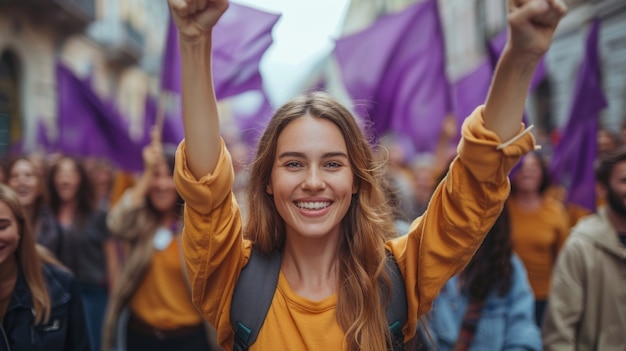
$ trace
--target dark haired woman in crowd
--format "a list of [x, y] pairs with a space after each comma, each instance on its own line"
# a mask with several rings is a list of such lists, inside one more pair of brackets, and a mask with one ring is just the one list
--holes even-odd
[[430, 331], [438, 351], [455, 350], [541, 350], [541, 341], [540, 332], [534, 318], [534, 299], [523, 263], [512, 253], [511, 238], [511, 228], [508, 212], [503, 211], [468, 265], [462, 272], [448, 281], [435, 301], [429, 319]]
[[105, 309], [108, 297], [108, 281], [106, 257], [104, 247], [109, 235], [106, 226], [106, 212], [98, 207], [88, 175], [83, 165], [78, 159], [66, 156], [59, 159], [50, 169], [48, 175], [48, 188], [50, 192], [50, 206], [61, 231], [55, 242], [51, 242], [49, 247], [60, 261], [72, 271], [79, 283], [87, 317], [89, 336], [94, 348], [101, 343], [101, 333]]
[[77, 282], [46, 250], [38, 250], [35, 241], [35, 237], [26, 214], [16, 193], [8, 186], [0, 184], [0, 317], [1, 321], [0, 350], [90, 351], [90, 347], [87, 332], [83, 307]]

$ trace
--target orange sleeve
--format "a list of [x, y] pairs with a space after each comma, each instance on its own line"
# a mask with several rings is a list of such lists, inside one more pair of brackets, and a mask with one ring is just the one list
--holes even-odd
[[196, 180], [187, 167], [185, 152], [185, 143], [183, 139], [177, 150], [174, 178], [178, 192], [185, 201], [184, 226], [182, 233], [183, 254], [192, 290], [192, 301], [202, 314], [217, 330], [219, 345], [225, 345], [232, 341], [233, 333], [230, 321], [230, 306], [234, 289], [242, 267], [247, 263], [251, 249], [250, 242], [242, 238], [242, 221], [240, 211], [232, 191], [234, 176], [231, 159], [222, 139], [219, 160], [213, 173]]
[[[426, 213], [412, 223], [410, 233], [387, 243], [387, 248], [393, 253], [404, 276], [407, 290], [408, 320], [403, 329], [406, 341], [414, 336], [419, 317], [430, 310], [434, 299], [448, 279], [462, 270], [475, 252], [501, 211], [510, 190], [508, 173], [522, 155], [534, 149], [534, 139], [530, 133], [525, 133], [509, 145], [499, 149], [500, 141], [495, 134], [485, 128], [482, 115], [483, 107], [479, 107], [466, 120], [462, 129], [463, 137], [458, 149], [459, 156], [452, 163], [448, 174], [438, 186], [432, 197]], [[520, 133], [524, 130], [521, 124]]]

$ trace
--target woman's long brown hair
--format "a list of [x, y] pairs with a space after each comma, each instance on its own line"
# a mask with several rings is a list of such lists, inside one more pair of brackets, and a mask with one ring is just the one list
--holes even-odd
[[343, 135], [358, 191], [341, 223], [341, 234], [338, 262], [339, 271], [337, 313], [338, 323], [344, 331], [347, 350], [354, 351], [358, 350], [375, 351], [386, 350], [392, 341], [387, 324], [384, 305], [381, 301], [381, 294], [389, 289], [389, 278], [384, 271], [386, 255], [383, 242], [397, 235], [393, 222], [392, 213], [381, 187], [384, 168], [375, 162], [371, 147], [352, 114], [338, 102], [325, 93], [316, 92], [295, 98], [276, 111], [259, 141], [256, 157], [250, 169], [248, 196], [249, 215], [244, 230], [244, 236], [252, 241], [256, 249], [268, 254], [280, 251], [285, 245], [285, 225], [274, 204], [272, 197], [266, 193], [275, 157], [278, 137], [289, 123], [304, 116], [325, 119], [335, 124]]
[[13, 190], [6, 185], [0, 184], [0, 201], [4, 202], [10, 208], [16, 219], [20, 237], [17, 249], [15, 253], [17, 260], [29, 289], [31, 295], [34, 310], [35, 324], [42, 324], [47, 322], [50, 316], [51, 303], [44, 277], [42, 267], [42, 260], [36, 248], [36, 244], [33, 231], [29, 219], [26, 218], [24, 210], [17, 196]]

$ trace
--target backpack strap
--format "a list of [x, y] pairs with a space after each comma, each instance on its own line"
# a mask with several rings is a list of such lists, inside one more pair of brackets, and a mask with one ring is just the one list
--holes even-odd
[[[253, 249], [249, 261], [241, 272], [233, 294], [231, 306], [231, 322], [235, 332], [234, 351], [246, 351], [255, 341], [262, 326], [276, 290], [280, 268], [280, 253], [277, 252], [270, 256], [266, 256]], [[407, 319], [407, 302], [405, 284], [398, 266], [393, 255], [387, 253], [386, 268], [391, 284], [391, 294], [386, 311], [386, 315], [393, 341], [393, 351], [405, 351], [402, 329]]]
[[253, 249], [249, 260], [247, 264], [241, 272], [236, 286], [233, 295], [230, 312], [231, 320], [235, 333], [235, 338], [234, 351], [245, 351], [254, 343], [262, 326], [272, 301], [277, 286], [281, 260], [280, 253], [277, 252], [269, 256], [264, 255]]
[[[389, 303], [386, 308], [386, 315], [393, 342], [393, 351], [401, 351], [405, 350], [404, 336], [402, 332], [402, 329], [408, 318], [407, 313], [408, 308], [407, 301], [405, 284], [400, 270], [395, 259], [392, 254], [388, 252], [386, 262], [386, 270], [391, 282], [391, 296], [389, 300]], [[387, 296], [383, 295], [384, 299]]]

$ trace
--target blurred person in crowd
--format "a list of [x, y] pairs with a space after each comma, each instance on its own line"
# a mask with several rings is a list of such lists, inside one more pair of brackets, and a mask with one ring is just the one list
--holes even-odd
[[414, 192], [414, 211], [410, 217], [413, 218], [422, 215], [425, 211], [436, 186], [442, 179], [445, 175], [450, 164], [456, 155], [456, 146], [454, 142], [458, 135], [458, 124], [457, 119], [452, 113], [443, 120], [440, 137], [433, 153], [421, 153], [416, 155], [411, 162], [411, 171], [413, 176]]
[[527, 274], [522, 262], [512, 251], [511, 240], [511, 227], [508, 211], [504, 210], [496, 221], [478, 250], [465, 269], [448, 281], [436, 299], [428, 319], [429, 330], [437, 351], [458, 350], [542, 350], [540, 331], [534, 316], [534, 296], [529, 284]]
[[110, 203], [111, 192], [113, 185], [115, 170], [111, 163], [106, 159], [98, 157], [90, 157], [84, 160], [85, 166], [94, 190], [94, 195], [96, 199], [96, 202], [101, 209], [108, 210]]
[[[112, 202], [112, 193], [116, 176], [116, 170], [108, 159], [100, 157], [89, 157], [84, 160], [85, 167], [94, 191], [95, 200], [101, 210], [108, 212]], [[115, 239], [105, 240], [104, 247], [107, 268], [109, 291], [112, 291], [115, 285], [118, 281], [118, 278], [122, 269], [120, 259], [120, 250], [124, 249]]]
[[220, 136], [220, 125], [211, 72], [211, 32], [228, 6], [228, 1], [169, 0], [172, 17], [179, 31], [182, 75], [185, 139], [178, 147], [175, 177], [177, 189], [186, 201], [182, 246], [195, 305], [218, 330], [220, 345], [229, 350], [243, 332], [236, 335], [230, 316], [233, 295], [239, 277], [253, 255], [275, 255], [280, 263], [274, 298], [252, 349], [301, 350], [305, 349], [379, 351], [395, 345], [380, 296], [390, 280], [385, 268], [388, 253], [396, 259], [406, 286], [407, 318], [401, 324], [400, 343], [413, 339], [420, 316], [428, 312], [436, 295], [447, 280], [463, 269], [499, 215], [509, 192], [508, 172], [521, 156], [534, 148], [534, 140], [521, 123], [525, 99], [534, 69], [549, 46], [553, 32], [565, 11], [564, 3], [555, 0], [509, 1], [509, 41], [499, 62], [485, 107], [478, 108], [466, 119], [459, 151], [447, 176], [434, 193], [428, 211], [413, 223], [407, 235], [398, 237], [380, 183], [382, 170], [374, 158], [369, 143], [352, 114], [334, 98], [322, 92], [310, 93], [294, 98], [278, 109], [262, 134], [250, 174], [249, 215], [245, 226], [241, 220], [241, 213], [232, 193], [234, 178], [231, 158]]
[[395, 189], [398, 215], [403, 218], [415, 218], [416, 206], [414, 195], [415, 191], [415, 183], [410, 168], [408, 167], [407, 160], [412, 152], [412, 146], [408, 140], [392, 133], [390, 133], [380, 138], [378, 148], [376, 149], [378, 158], [386, 163], [387, 168], [386, 173], [391, 188]]
[[84, 311], [78, 285], [73, 276], [50, 255], [47, 250], [39, 250], [36, 245], [35, 238], [26, 213], [17, 194], [8, 186], [0, 184], [0, 239], [2, 246], [0, 253], [0, 315], [2, 330], [0, 337], [0, 349], [4, 350], [87, 351], [91, 350], [87, 334]]
[[598, 130], [597, 137], [597, 147], [598, 155], [600, 156], [615, 150], [621, 145], [620, 135], [612, 130], [606, 128], [602, 128]]
[[437, 184], [436, 174], [435, 155], [428, 153], [422, 153], [415, 156], [411, 164], [411, 168], [413, 179], [414, 212], [410, 215], [411, 219], [421, 215], [426, 211], [428, 204]]
[[565, 205], [548, 192], [551, 182], [545, 164], [539, 153], [535, 152], [527, 155], [521, 160], [519, 166], [511, 175], [511, 194], [507, 204], [511, 223], [513, 248], [524, 264], [535, 296], [536, 304], [535, 315], [539, 326], [547, 300], [551, 275], [558, 253], [566, 239], [569, 231], [569, 218]]
[[103, 350], [170, 350], [211, 350], [215, 347], [210, 345], [208, 327], [192, 303], [189, 282], [185, 274], [180, 242], [183, 203], [175, 188], [173, 177], [175, 145], [165, 152], [153, 131], [153, 142], [144, 148], [143, 155], [145, 167], [143, 172], [133, 187], [127, 190], [108, 215], [107, 223], [113, 236], [128, 243], [130, 249], [120, 278], [125, 284], [118, 284], [112, 295], [107, 312], [103, 341]]
[[101, 334], [103, 321], [108, 295], [108, 277], [105, 247], [109, 234], [106, 225], [106, 212], [98, 207], [89, 176], [80, 160], [72, 157], [63, 156], [50, 169], [48, 176], [47, 183], [50, 194], [50, 206], [61, 229], [61, 233], [49, 249], [53, 251], [57, 258], [73, 272], [80, 285], [82, 297], [86, 312], [90, 339], [94, 348], [101, 343]]
[[24, 208], [26, 216], [34, 231], [37, 242], [55, 253], [61, 250], [61, 241], [57, 239], [61, 236], [61, 228], [56, 220], [53, 212], [48, 203], [48, 194], [45, 181], [41, 173], [42, 169], [28, 156], [17, 156], [9, 163], [7, 184], [15, 191], [21, 204]]
[[544, 349], [548, 351], [575, 350], [624, 350], [626, 344], [626, 149], [622, 147], [601, 157], [595, 171], [599, 194], [605, 199], [606, 205], [598, 209], [597, 213], [584, 218], [574, 227], [559, 256], [553, 273], [548, 305], [542, 329]]

